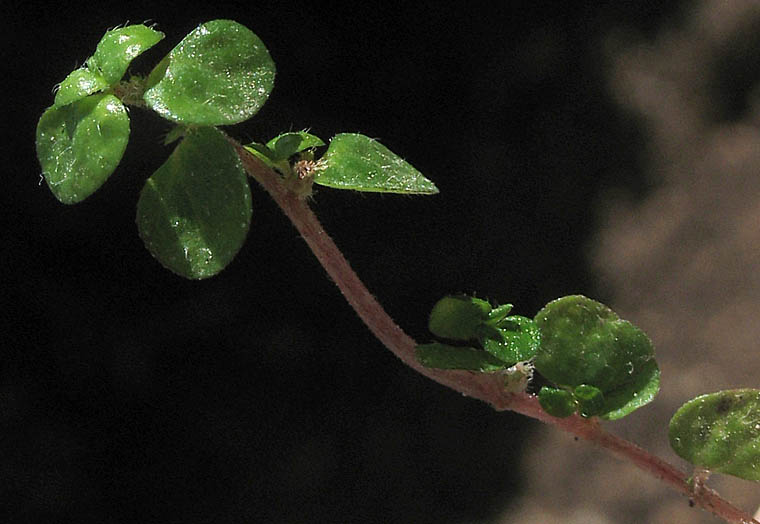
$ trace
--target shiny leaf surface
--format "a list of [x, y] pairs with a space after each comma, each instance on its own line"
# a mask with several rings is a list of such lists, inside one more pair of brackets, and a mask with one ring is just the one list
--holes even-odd
[[57, 199], [66, 204], [78, 203], [98, 189], [115, 170], [122, 157], [129, 138], [129, 120], [123, 105], [116, 97], [106, 94], [95, 94], [61, 107], [54, 106], [45, 111], [38, 124], [36, 138], [37, 153], [46, 182]]
[[250, 189], [239, 158], [221, 132], [213, 128], [199, 128], [188, 132], [169, 158], [147, 181], [141, 193], [137, 209], [137, 223], [140, 234], [147, 248], [160, 263], [177, 274], [190, 279], [208, 278], [216, 274], [229, 264], [244, 242], [248, 232], [252, 211]]
[[89, 95], [105, 89], [109, 87], [108, 82], [100, 75], [85, 68], [80, 68], [69, 74], [60, 85], [55, 97], [55, 105], [59, 107], [70, 104]]
[[164, 38], [164, 34], [144, 25], [138, 24], [119, 28], [106, 32], [98, 44], [95, 53], [87, 61], [87, 67], [90, 71], [95, 72], [102, 76], [109, 86], [119, 82], [123, 77], [132, 60]]
[[693, 464], [709, 470], [728, 474], [752, 481], [760, 481], [760, 389], [737, 389], [717, 392], [700, 396], [684, 404], [671, 419], [669, 429], [669, 438], [671, 446], [678, 455]]
[[247, 28], [231, 20], [214, 20], [201, 25], [184, 38], [155, 69], [148, 79], [149, 88], [145, 93], [144, 98], [148, 106], [165, 118], [179, 123], [201, 125], [226, 125], [241, 122], [253, 116], [266, 101], [273, 87], [275, 74], [275, 66], [266, 48], [259, 38]]
[[512, 364], [517, 362], [526, 361], [534, 357], [540, 344], [540, 332], [535, 322], [531, 319], [516, 315], [503, 318], [496, 325], [497, 333], [483, 338], [481, 342], [485, 350], [502, 361]]
[[321, 160], [322, 167], [315, 176], [314, 182], [321, 185], [341, 189], [349, 189], [368, 192], [382, 192], [408, 194], [434, 194], [439, 192], [434, 184], [408, 163], [375, 140], [360, 134], [345, 133], [336, 135], [331, 141], [327, 151]]
[[605, 404], [603, 419], [616, 420], [649, 403], [654, 399], [659, 391], [661, 374], [657, 362], [653, 359], [644, 364], [634, 376], [632, 381], [621, 384], [613, 390], [604, 392]]
[[604, 418], [619, 418], [651, 401], [659, 387], [659, 370], [654, 359], [654, 349], [647, 335], [631, 323], [621, 319], [605, 305], [580, 295], [575, 295], [558, 299], [549, 303], [536, 315], [535, 320], [541, 332], [541, 344], [535, 360], [536, 368], [545, 378], [558, 385], [574, 388], [582, 384], [596, 387], [605, 395]]

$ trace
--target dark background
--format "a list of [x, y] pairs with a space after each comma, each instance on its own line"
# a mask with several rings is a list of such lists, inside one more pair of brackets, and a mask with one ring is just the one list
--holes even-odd
[[166, 40], [133, 62], [132, 71], [144, 73], [197, 24], [216, 18], [232, 18], [249, 27], [265, 42], [279, 69], [274, 91], [257, 117], [227, 131], [243, 140], [264, 141], [282, 131], [307, 128], [326, 139], [339, 132], [360, 132], [377, 138], [436, 182], [442, 194], [426, 198], [318, 190], [312, 207], [365, 282], [400, 325], [419, 341], [427, 340], [426, 317], [435, 300], [448, 293], [465, 292], [516, 305], [514, 312], [531, 316], [548, 300], [572, 292], [604, 297], [587, 268], [584, 249], [596, 224], [595, 206], [609, 189], [644, 195], [648, 187], [639, 167], [643, 147], [637, 123], [615, 109], [607, 88], [604, 38], [613, 30], [635, 30], [648, 35], [679, 14], [679, 2], [618, 1], [580, 3], [505, 2], [509, 7], [444, 7], [432, 1], [399, 8], [366, 4], [336, 8], [310, 3], [234, 3], [197, 7], [135, 2], [52, 6], [40, 11], [12, 4], [3, 61], [11, 66], [6, 124], [2, 267], [7, 327], [0, 363], [0, 515], [5, 522], [414, 522], [459, 523], [494, 519], [520, 489], [519, 453], [535, 424], [519, 416], [499, 413], [414, 374], [371, 336], [265, 192], [253, 184], [254, 217], [248, 241], [228, 269], [208, 281], [186, 281], [163, 269], [143, 247], [133, 219], [141, 185], [171, 151], [160, 143], [170, 125], [139, 109], [130, 111], [132, 136], [121, 165], [101, 190], [76, 207], [58, 204], [41, 179], [34, 151], [35, 123], [53, 99], [52, 87], [87, 58], [106, 29], [125, 22], [156, 21]]

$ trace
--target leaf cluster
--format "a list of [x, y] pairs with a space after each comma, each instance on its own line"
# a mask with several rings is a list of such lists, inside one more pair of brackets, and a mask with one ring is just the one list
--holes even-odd
[[[482, 373], [501, 373], [507, 375], [509, 389], [514, 384], [513, 375], [522, 361], [531, 364], [551, 385], [542, 387], [538, 393], [539, 402], [546, 412], [557, 417], [566, 417], [578, 413], [585, 418], [595, 416], [611, 420], [620, 419], [652, 401], [659, 390], [660, 372], [655, 359], [652, 343], [645, 333], [603, 304], [581, 295], [566, 296], [550, 302], [532, 318], [508, 315], [512, 308], [511, 304], [494, 307], [486, 300], [464, 295], [449, 295], [434, 304], [429, 320], [429, 329], [433, 335], [445, 341], [417, 345], [415, 358], [426, 367], [465, 370]], [[669, 435], [671, 447], [681, 457], [702, 469], [730, 474], [744, 479], [760, 481], [760, 389], [736, 389], [703, 395], [685, 403], [670, 420]]]
[[[236, 124], [254, 116], [266, 102], [274, 86], [276, 67], [263, 42], [247, 28], [232, 20], [214, 20], [200, 25], [183, 39], [144, 77], [134, 76], [122, 81], [132, 60], [164, 38], [164, 34], [144, 25], [132, 25], [108, 31], [97, 45], [95, 54], [61, 83], [52, 106], [45, 111], [37, 126], [37, 152], [46, 182], [57, 199], [66, 204], [80, 203], [104, 184], [120, 163], [130, 135], [129, 117], [125, 105], [144, 107], [175, 124], [165, 140], [167, 145], [179, 140], [170, 156], [146, 181], [137, 204], [137, 227], [147, 249], [164, 266], [185, 278], [200, 279], [215, 275], [230, 263], [245, 241], [252, 219], [252, 202], [246, 174], [234, 148], [216, 126]], [[314, 183], [333, 188], [409, 194], [437, 194], [435, 185], [409, 164], [377, 141], [360, 134], [347, 133], [335, 135], [322, 158], [315, 158], [315, 149], [326, 144], [320, 138], [306, 132], [284, 133], [263, 144], [251, 143], [245, 148], [280, 174], [283, 184], [298, 197], [308, 197]]]
[[543, 387], [539, 393], [539, 399], [544, 409], [554, 416], [565, 417], [579, 411], [583, 416], [598, 416], [609, 419], [617, 419], [650, 402], [659, 389], [659, 373], [651, 342], [643, 332], [628, 322], [621, 319], [606, 306], [581, 295], [567, 296], [549, 303], [532, 319], [520, 316], [506, 316], [513, 306], [509, 304], [494, 308], [485, 300], [460, 295], [444, 297], [433, 308], [428, 325], [432, 334], [440, 338], [478, 344], [464, 346], [438, 342], [417, 346], [417, 358], [425, 366], [446, 369], [463, 369], [482, 372], [502, 372], [519, 362], [530, 361], [541, 375], [553, 383], [553, 387]]
[[463, 369], [482, 372], [491, 372], [500, 371], [519, 362], [531, 360], [538, 347], [538, 330], [533, 320], [517, 315], [508, 316], [513, 305], [507, 304], [493, 308], [488, 301], [463, 295], [445, 296], [436, 303], [430, 315], [429, 326], [431, 333], [448, 342], [435, 342], [417, 346], [416, 353], [418, 360], [426, 366], [444, 369]]

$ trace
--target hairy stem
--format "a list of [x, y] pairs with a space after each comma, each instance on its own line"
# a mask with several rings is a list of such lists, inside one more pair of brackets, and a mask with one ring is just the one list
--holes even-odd
[[649, 474], [660, 479], [677, 491], [690, 497], [694, 504], [733, 524], [760, 524], [749, 515], [733, 506], [707, 486], [695, 491], [689, 483], [687, 474], [630, 442], [606, 432], [596, 419], [587, 419], [576, 415], [566, 418], [553, 417], [542, 410], [535, 395], [508, 393], [503, 386], [503, 377], [460, 371], [447, 371], [425, 368], [415, 359], [414, 352], [417, 343], [394, 322], [360, 280], [338, 248], [322, 227], [304, 199], [289, 191], [281, 182], [280, 177], [233, 139], [228, 139], [236, 150], [247, 173], [261, 184], [286, 214], [349, 303], [372, 332], [383, 344], [407, 365], [423, 375], [456, 391], [491, 404], [497, 411], [511, 410], [555, 426], [582, 439], [590, 441], [617, 456], [632, 463]]

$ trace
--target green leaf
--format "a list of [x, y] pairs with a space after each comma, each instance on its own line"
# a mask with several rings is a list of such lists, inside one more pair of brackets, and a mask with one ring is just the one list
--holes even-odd
[[486, 351], [503, 361], [511, 365], [517, 362], [526, 361], [534, 357], [540, 344], [540, 332], [535, 322], [531, 319], [520, 316], [510, 316], [500, 320], [497, 324], [497, 336], [490, 335], [481, 338], [481, 343]]
[[652, 401], [658, 393], [660, 384], [660, 371], [656, 362], [653, 358], [642, 366], [630, 382], [626, 382], [615, 389], [604, 393], [605, 403], [603, 418], [609, 420], [616, 420], [621, 418]]
[[61, 107], [54, 106], [46, 110], [38, 123], [36, 135], [36, 149], [46, 182], [57, 199], [66, 204], [79, 203], [97, 190], [114, 171], [122, 157], [129, 138], [129, 121], [125, 108], [117, 98], [109, 94], [95, 94]]
[[157, 67], [148, 79], [149, 88], [145, 93], [144, 98], [148, 106], [165, 118], [179, 123], [209, 126], [234, 124], [246, 120], [255, 114], [266, 101], [274, 85], [275, 66], [265, 46], [255, 34], [245, 27], [231, 20], [214, 20], [201, 25], [184, 38]]
[[275, 153], [266, 145], [254, 142], [250, 142], [252, 143], [243, 146], [255, 155], [265, 158], [269, 161], [274, 160], [276, 157]]
[[368, 192], [383, 192], [407, 194], [434, 194], [439, 192], [436, 186], [412, 166], [377, 141], [360, 134], [345, 133], [336, 135], [331, 141], [327, 151], [321, 160], [322, 168], [315, 176], [314, 182], [321, 185], [341, 189], [349, 189]]
[[513, 307], [513, 304], [504, 304], [493, 309], [488, 315], [489, 323], [497, 323], [506, 317]]
[[417, 345], [415, 355], [418, 361], [426, 367], [442, 369], [457, 369], [484, 372], [495, 372], [505, 369], [505, 364], [484, 351], [470, 347], [454, 346], [438, 343]]
[[72, 103], [89, 95], [105, 89], [109, 87], [108, 82], [100, 75], [92, 72], [85, 68], [80, 68], [69, 74], [60, 85], [56, 93], [54, 105], [60, 107]]
[[477, 338], [480, 326], [488, 317], [491, 307], [487, 301], [463, 295], [451, 295], [440, 299], [434, 306], [429, 317], [429, 329], [435, 336], [453, 340], [467, 341]]
[[199, 279], [211, 277], [228, 265], [243, 244], [247, 235], [252, 213], [250, 189], [239, 158], [222, 133], [214, 128], [186, 130], [186, 135], [167, 160], [147, 181], [141, 193], [137, 208], [137, 223], [140, 234], [147, 248], [159, 262], [172, 271], [186, 278]]
[[287, 175], [291, 174], [291, 169], [290, 164], [287, 159], [283, 160], [276, 160], [274, 151], [273, 151], [263, 144], [253, 142], [243, 147], [249, 152], [260, 160], [269, 167], [283, 175]]
[[541, 332], [540, 347], [535, 360], [536, 368], [545, 378], [558, 385], [574, 388], [582, 384], [594, 386], [604, 394], [605, 399], [604, 418], [620, 418], [652, 400], [659, 387], [659, 371], [654, 360], [654, 352], [651, 342], [645, 333], [629, 322], [621, 319], [605, 305], [580, 295], [575, 295], [558, 299], [549, 303], [536, 315], [535, 320]]
[[[159, 62], [151, 71], [145, 81], [145, 85], [144, 87], [146, 92], [157, 84], [163, 79], [166, 74], [166, 71], [170, 63], [170, 54], [166, 54]], [[143, 99], [145, 95], [143, 92]]]
[[703, 395], [689, 401], [679, 408], [670, 421], [669, 430], [670, 445], [678, 455], [696, 466], [754, 481], [760, 481], [760, 391], [756, 389], [735, 389]]
[[320, 138], [304, 131], [298, 132], [290, 132], [279, 135], [268, 142], [266, 146], [272, 153], [271, 160], [287, 160], [293, 155], [308, 149], [326, 145]]
[[573, 395], [578, 403], [579, 410], [582, 416], [587, 417], [597, 416], [605, 412], [604, 394], [599, 389], [593, 386], [585, 384], [581, 384], [574, 389]]
[[292, 172], [289, 160], [291, 156], [309, 149], [324, 145], [321, 139], [304, 131], [299, 132], [291, 132], [282, 134], [270, 140], [266, 145], [254, 142], [244, 146], [244, 148], [263, 162], [283, 175], [291, 175]]
[[571, 393], [565, 390], [543, 386], [539, 392], [538, 399], [542, 409], [552, 416], [560, 418], [565, 418], [574, 414], [577, 410], [577, 404], [575, 399]]
[[99, 43], [93, 56], [88, 59], [85, 67], [79, 68], [68, 75], [60, 85], [55, 98], [55, 105], [60, 107], [74, 102], [118, 83], [124, 75], [131, 61], [142, 52], [151, 47], [163, 38], [164, 34], [142, 25], [133, 25], [109, 31], [105, 34]]
[[270, 167], [274, 167], [275, 163], [275, 153], [265, 145], [260, 143], [252, 142], [252, 143], [245, 145], [244, 148], [267, 164]]
[[164, 34], [144, 25], [138, 24], [119, 28], [106, 32], [98, 44], [95, 53], [87, 61], [87, 68], [91, 71], [99, 73], [109, 85], [117, 84], [123, 77], [132, 60], [164, 38]]

